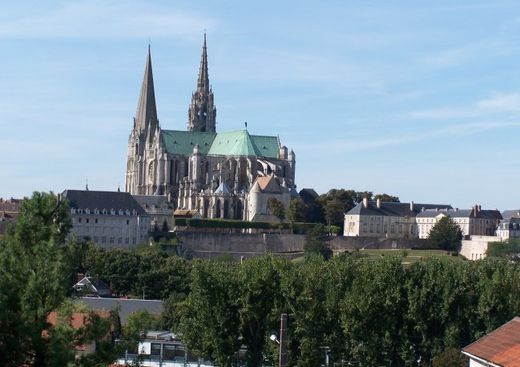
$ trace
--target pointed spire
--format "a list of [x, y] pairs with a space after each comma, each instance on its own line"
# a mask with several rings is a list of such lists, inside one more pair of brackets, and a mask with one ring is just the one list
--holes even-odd
[[157, 116], [154, 86], [152, 68], [150, 44], [149, 43], [147, 58], [141, 90], [135, 118], [137, 130], [144, 130], [151, 124], [157, 124]]
[[198, 79], [197, 87], [197, 91], [202, 92], [209, 92], [210, 88], [209, 83], [208, 64], [207, 51], [206, 37], [206, 33], [204, 33], [204, 39], [202, 52], [200, 65]]
[[209, 132], [216, 132], [216, 109], [214, 105], [214, 100], [213, 93], [211, 89], [209, 81], [206, 33], [204, 33], [204, 39], [201, 59], [197, 83], [197, 90], [193, 93], [191, 103], [188, 110], [188, 131]]

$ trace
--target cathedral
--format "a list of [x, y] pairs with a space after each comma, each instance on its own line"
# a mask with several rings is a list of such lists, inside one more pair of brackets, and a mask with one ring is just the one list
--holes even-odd
[[226, 218], [253, 221], [268, 221], [273, 219], [267, 206], [267, 199], [275, 197], [287, 207], [291, 198], [296, 195], [295, 174], [295, 153], [281, 144], [277, 136], [251, 135], [247, 128], [226, 132], [217, 132], [216, 125], [217, 110], [214, 103], [214, 95], [209, 81], [206, 39], [205, 34], [196, 89], [193, 93], [188, 110], [187, 130], [161, 130], [157, 114], [150, 47], [148, 51], [144, 75], [137, 108], [128, 142], [128, 156], [126, 172], [126, 191], [135, 195], [166, 195], [177, 209], [197, 210], [202, 218]]

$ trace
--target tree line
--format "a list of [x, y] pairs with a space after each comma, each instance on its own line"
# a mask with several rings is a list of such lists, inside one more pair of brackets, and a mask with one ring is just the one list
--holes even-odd
[[[435, 364], [445, 352], [466, 345], [511, 319], [520, 311], [520, 267], [507, 259], [494, 258], [472, 262], [449, 256], [428, 258], [405, 266], [401, 255], [368, 257], [359, 252], [331, 257], [319, 240], [319, 233], [308, 234], [308, 255], [301, 261], [293, 262], [281, 257], [265, 256], [237, 262], [219, 260], [187, 260], [153, 247], [131, 250], [104, 250], [90, 244], [66, 240], [70, 224], [66, 205], [51, 194], [35, 193], [31, 199], [24, 201], [17, 223], [0, 241], [0, 359], [8, 365], [52, 366], [73, 363], [86, 366], [97, 365], [113, 360], [118, 350], [101, 336], [111, 331], [110, 326], [93, 313], [89, 313], [90, 327], [74, 331], [65, 322], [72, 309], [67, 302], [77, 272], [87, 272], [109, 283], [115, 293], [165, 300], [165, 312], [154, 324], [140, 314], [126, 333], [127, 340], [134, 341], [147, 326], [159, 327], [179, 333], [189, 349], [213, 360], [220, 366], [231, 366], [241, 345], [247, 346], [247, 366], [275, 363], [278, 347], [268, 337], [279, 329], [280, 313], [289, 313], [289, 365], [294, 366], [316, 366], [324, 362], [324, 346], [331, 349], [331, 361], [360, 366], [417, 366]], [[98, 354], [80, 360], [74, 360], [74, 346], [90, 340], [98, 340]], [[64, 322], [53, 327], [46, 319], [53, 310], [60, 310]], [[456, 361], [451, 354], [443, 360]]]

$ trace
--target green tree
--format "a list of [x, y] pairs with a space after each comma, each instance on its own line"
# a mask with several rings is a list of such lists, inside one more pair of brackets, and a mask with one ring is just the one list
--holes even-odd
[[449, 348], [432, 358], [431, 367], [464, 367], [468, 366], [468, 358], [462, 354], [459, 348]]
[[306, 256], [313, 254], [317, 254], [321, 256], [327, 260], [331, 258], [333, 254], [331, 249], [327, 246], [323, 240], [325, 230], [324, 226], [320, 224], [313, 227], [313, 229], [305, 236], [304, 251]]
[[181, 306], [180, 330], [184, 341], [189, 349], [197, 352], [202, 356], [211, 358], [221, 367], [230, 367], [240, 346], [240, 322], [239, 285], [237, 280], [235, 263], [224, 263], [213, 261], [195, 261], [191, 273], [191, 292]]
[[287, 212], [287, 216], [290, 222], [302, 222], [305, 220], [306, 216], [306, 207], [302, 200], [299, 197], [291, 199]]
[[516, 239], [509, 239], [502, 242], [493, 242], [489, 244], [486, 253], [487, 257], [500, 257], [509, 259], [511, 261], [520, 262], [520, 240]]
[[385, 193], [381, 194], [376, 194], [373, 198], [373, 200], [377, 200], [378, 199], [383, 202], [400, 202], [400, 201], [399, 197], [390, 195]]
[[443, 216], [433, 227], [430, 231], [428, 239], [433, 247], [452, 251], [460, 249], [461, 242], [463, 235], [461, 228], [449, 217]]
[[70, 226], [67, 205], [53, 194], [35, 192], [30, 199], [25, 199], [22, 203], [16, 225], [10, 228], [0, 244], [0, 330], [0, 359], [12, 365], [20, 365], [29, 363], [35, 366], [47, 366], [48, 345], [43, 332], [49, 328], [47, 316], [60, 305], [64, 299], [67, 286], [63, 279], [68, 279], [67, 268], [62, 249]]
[[267, 202], [267, 205], [270, 212], [282, 222], [285, 218], [285, 210], [284, 206], [278, 199], [274, 197], [270, 197]]

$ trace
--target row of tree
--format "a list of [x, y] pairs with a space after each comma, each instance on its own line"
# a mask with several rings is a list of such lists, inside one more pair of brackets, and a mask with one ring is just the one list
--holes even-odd
[[362, 366], [408, 366], [429, 365], [435, 356], [446, 350], [466, 345], [509, 320], [520, 311], [520, 268], [506, 261], [494, 259], [485, 261], [470, 262], [450, 257], [432, 257], [405, 267], [400, 256], [366, 257], [355, 255], [339, 255], [328, 262], [316, 255], [296, 264], [279, 258], [267, 257], [251, 259], [238, 264], [194, 260], [190, 278], [190, 292], [185, 300], [168, 305], [166, 312], [171, 314], [169, 327], [182, 334], [184, 340], [191, 349], [211, 358], [221, 366], [230, 366], [241, 344], [247, 347], [248, 366], [259, 366], [264, 359], [276, 361], [277, 345], [270, 342], [269, 335], [278, 330], [280, 314], [284, 312], [290, 313], [289, 332], [289, 346], [290, 366], [316, 366], [324, 362], [324, 347], [330, 348], [332, 361]]

